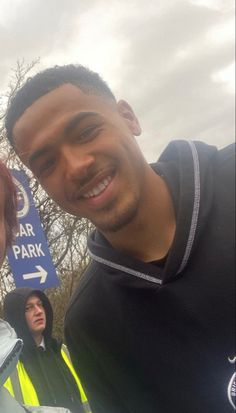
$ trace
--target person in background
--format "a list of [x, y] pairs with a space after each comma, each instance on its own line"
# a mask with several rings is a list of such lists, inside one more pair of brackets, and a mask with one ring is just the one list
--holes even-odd
[[[14, 371], [23, 346], [23, 341], [19, 338], [17, 338], [15, 331], [6, 321], [0, 319], [0, 413], [23, 413], [27, 412], [36, 413], [70, 413], [68, 409], [51, 407], [43, 407], [25, 406], [21, 404], [14, 398], [10, 394], [4, 386], [6, 380]], [[17, 228], [16, 204], [17, 206], [15, 187], [10, 174], [5, 165], [0, 160], [0, 269], [6, 254], [6, 250], [11, 244]]]
[[[22, 288], [18, 288], [6, 294], [4, 302], [4, 317], [15, 330], [18, 337], [22, 339], [24, 344], [17, 367], [17, 377], [20, 387], [24, 403], [32, 405], [62, 406], [68, 408], [74, 413], [90, 412], [88, 402], [79, 379], [72, 365], [68, 351], [65, 345], [61, 342], [52, 337], [53, 317], [53, 311], [49, 300], [44, 292], [26, 287]], [[14, 394], [14, 380], [11, 376], [6, 383], [6, 387]]]
[[9, 105], [6, 121], [7, 136], [19, 157], [34, 174], [47, 192], [64, 210], [79, 217], [87, 217], [97, 228], [88, 238], [88, 247], [92, 260], [71, 300], [65, 319], [65, 336], [74, 365], [82, 380], [94, 413], [200, 413], [231, 413], [235, 403], [235, 226], [234, 168], [235, 148], [232, 144], [220, 150], [203, 142], [180, 140], [170, 142], [156, 163], [148, 165], [135, 139], [141, 132], [140, 124], [131, 106], [123, 100], [117, 100], [108, 86], [99, 75], [82, 66], [66, 65], [47, 69], [28, 80], [17, 93]]

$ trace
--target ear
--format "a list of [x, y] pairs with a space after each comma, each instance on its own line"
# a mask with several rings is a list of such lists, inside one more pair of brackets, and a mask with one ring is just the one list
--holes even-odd
[[142, 131], [138, 120], [135, 115], [131, 107], [126, 101], [122, 100], [121, 100], [117, 102], [118, 111], [120, 115], [124, 120], [127, 124], [129, 128], [133, 135], [138, 136], [140, 135]]

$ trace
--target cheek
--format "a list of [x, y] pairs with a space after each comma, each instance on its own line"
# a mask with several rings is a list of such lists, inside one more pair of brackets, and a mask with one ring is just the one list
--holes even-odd
[[28, 324], [29, 329], [31, 329], [31, 317], [29, 313], [26, 313], [25, 315], [27, 326]]
[[63, 182], [61, 177], [57, 175], [54, 176], [47, 179], [45, 179], [39, 180], [40, 183], [42, 187], [49, 196], [51, 198], [55, 201], [57, 202], [61, 199], [63, 187]]

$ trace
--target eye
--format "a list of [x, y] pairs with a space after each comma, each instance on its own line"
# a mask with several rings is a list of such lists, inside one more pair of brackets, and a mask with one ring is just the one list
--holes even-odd
[[88, 127], [77, 133], [73, 140], [73, 142], [79, 142], [84, 143], [82, 142], [87, 142], [97, 137], [101, 130], [101, 129], [100, 125], [92, 125]]
[[41, 176], [45, 176], [49, 175], [52, 171], [56, 164], [56, 158], [52, 157], [41, 161], [40, 164], [35, 166], [35, 172], [36, 176], [41, 177]]
[[29, 312], [32, 311], [32, 310], [34, 306], [30, 305], [29, 305], [25, 307], [25, 312]]

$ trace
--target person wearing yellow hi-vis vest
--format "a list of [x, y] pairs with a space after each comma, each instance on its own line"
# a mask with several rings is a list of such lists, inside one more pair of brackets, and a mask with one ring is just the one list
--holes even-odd
[[88, 401], [80, 381], [72, 365], [68, 351], [65, 345], [61, 343], [52, 336], [53, 313], [51, 305], [47, 297], [42, 291], [29, 288], [17, 288], [6, 295], [4, 303], [4, 312], [5, 318], [14, 328], [17, 333], [18, 337], [22, 338], [24, 343], [23, 349], [15, 370], [5, 383], [5, 386], [14, 397], [21, 402], [33, 406], [61, 406], [70, 409], [72, 413], [91, 413]]

